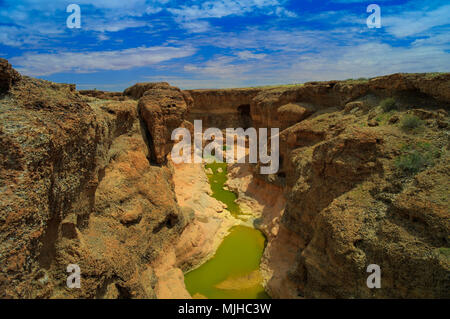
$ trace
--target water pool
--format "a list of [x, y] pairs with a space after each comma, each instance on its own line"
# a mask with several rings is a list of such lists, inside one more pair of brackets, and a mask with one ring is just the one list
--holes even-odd
[[[262, 278], [259, 269], [260, 262], [265, 246], [265, 237], [259, 230], [244, 226], [234, 226], [218, 248], [214, 256], [198, 268], [185, 274], [185, 282], [187, 290], [195, 298], [226, 299], [265, 299], [269, 298], [262, 285]], [[224, 185], [227, 180], [227, 163], [215, 163], [206, 164], [206, 170], [211, 169], [212, 174], [207, 174], [210, 183], [214, 198], [226, 204], [229, 211], [236, 217], [242, 214], [240, 207], [235, 201], [237, 197], [233, 192], [224, 189]]]
[[231, 229], [230, 233], [223, 241], [215, 253], [214, 257], [198, 268], [186, 274], [185, 279], [186, 288], [193, 297], [206, 297], [212, 299], [264, 299], [269, 298], [261, 284], [261, 276], [259, 272], [259, 266], [265, 243], [265, 238], [259, 230], [244, 226], [236, 226]]

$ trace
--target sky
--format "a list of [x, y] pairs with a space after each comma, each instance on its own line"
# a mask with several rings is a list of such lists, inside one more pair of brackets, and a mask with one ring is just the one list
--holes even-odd
[[[166, 81], [183, 89], [202, 88], [223, 88], [300, 83], [311, 81], [371, 77], [399, 72], [450, 72], [450, 2], [442, 0], [415, 1], [391, 0], [362, 1], [358, 0], [219, 0], [197, 1], [161, 0], [109, 0], [89, 1], [85, 0], [53, 1], [31, 0], [0, 0], [0, 57], [8, 59], [13, 66], [23, 74], [56, 82], [75, 83], [78, 89], [92, 89], [120, 91], [138, 82]], [[368, 28], [367, 18], [372, 14], [366, 10], [369, 4], [377, 4], [381, 10], [381, 28]], [[70, 3], [80, 6], [80, 28], [69, 28], [66, 22], [72, 12], [65, 11]]]

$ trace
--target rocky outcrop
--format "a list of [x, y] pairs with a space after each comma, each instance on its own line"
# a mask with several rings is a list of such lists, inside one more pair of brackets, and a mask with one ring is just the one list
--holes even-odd
[[151, 89], [163, 88], [171, 86], [166, 82], [145, 82], [143, 83], [137, 83], [134, 85], [124, 90], [123, 95], [137, 100], [141, 98], [144, 94], [147, 91]]
[[8, 91], [11, 87], [11, 86], [19, 81], [21, 77], [19, 73], [15, 70], [12, 67], [6, 59], [0, 58], [0, 93], [3, 93]]
[[[444, 252], [449, 245], [448, 236], [449, 232], [448, 195], [444, 195], [450, 186], [441, 179], [448, 179], [448, 152], [444, 149], [435, 165], [412, 179], [403, 177], [396, 166], [402, 145], [410, 145], [418, 142], [390, 124], [373, 127], [361, 127], [364, 118], [339, 112], [331, 112], [299, 123], [281, 133], [282, 153], [285, 157], [284, 171], [287, 186], [286, 190], [287, 202], [282, 224], [300, 237], [297, 263], [289, 272], [290, 279], [296, 283], [299, 295], [306, 297], [336, 297], [345, 298], [392, 297], [397, 298], [446, 297], [449, 280], [450, 263]], [[378, 264], [382, 270], [382, 289], [368, 289], [366, 285], [367, 274], [366, 269], [369, 264]], [[435, 130], [436, 122], [433, 126], [431, 142], [439, 149], [448, 141], [443, 131]]]
[[182, 126], [189, 102], [186, 95], [180, 89], [171, 86], [165, 83], [159, 83], [147, 89], [139, 101], [138, 107], [140, 115], [145, 123], [151, 160], [159, 164], [166, 162], [166, 156], [171, 150], [174, 144], [171, 138], [172, 131]]
[[303, 116], [296, 112], [293, 118], [300, 120], [311, 115], [312, 111], [321, 111], [333, 107], [340, 109], [345, 108], [347, 103], [354, 102], [360, 102], [362, 109], [367, 110], [379, 104], [381, 100], [387, 97], [395, 97], [401, 105], [410, 107], [425, 104], [431, 107], [450, 108], [450, 73], [424, 74], [404, 74], [400, 73], [363, 80], [311, 82], [303, 84], [287, 86], [245, 89], [201, 90], [189, 90], [194, 102], [188, 116], [189, 120], [199, 119], [203, 120], [204, 126], [221, 128], [234, 127], [278, 127], [284, 129], [296, 123], [286, 112], [278, 112], [279, 107], [289, 104], [296, 104], [309, 110]]
[[[295, 86], [283, 88], [275, 88], [263, 90], [251, 101], [251, 116], [255, 127], [276, 127], [285, 128], [293, 124], [290, 122], [278, 112], [279, 107], [289, 103], [295, 103], [304, 106], [308, 105], [317, 111], [325, 110], [334, 107], [341, 109], [345, 108], [348, 103], [360, 103], [360, 109], [365, 111], [379, 104], [381, 100], [387, 97], [395, 97], [399, 104], [407, 107], [420, 106], [425, 104], [431, 107], [450, 108], [450, 74], [396, 74], [360, 81], [343, 81], [311, 82]], [[354, 106], [348, 105], [347, 109]]]
[[[395, 74], [363, 81], [319, 82], [290, 87], [263, 89], [251, 100], [251, 122], [257, 127], [278, 127], [283, 130], [280, 135], [280, 160], [282, 167], [276, 176], [255, 176], [261, 192], [266, 181], [285, 188], [286, 207], [284, 212], [271, 219], [273, 211], [269, 209], [262, 216], [261, 228], [267, 236], [268, 242], [262, 263], [267, 289], [272, 297], [343, 298], [424, 298], [446, 298], [450, 279], [449, 247], [448, 164], [448, 111], [450, 74]], [[422, 146], [421, 172], [415, 175], [401, 170], [399, 164], [405, 154], [418, 154], [410, 150]], [[370, 264], [380, 265], [382, 273], [382, 289], [369, 289], [365, 283], [369, 274], [365, 271]], [[423, 120], [419, 131], [408, 131], [402, 128], [402, 121], [410, 114]], [[386, 114], [379, 106], [385, 97], [394, 97], [398, 109]], [[302, 107], [311, 109], [308, 114]], [[290, 262], [281, 263], [282, 258]]]
[[226, 89], [204, 90], [188, 90], [187, 92], [192, 96], [193, 104], [189, 109], [187, 119], [192, 122], [195, 120], [203, 120], [203, 127], [216, 127], [222, 129], [226, 128], [251, 127], [250, 106], [252, 99], [262, 90], [259, 88], [249, 88], [247, 89]]
[[[24, 77], [10, 87], [8, 95], [0, 100], [0, 220], [0, 298], [154, 298], [158, 279], [150, 265], [160, 254], [161, 250], [179, 237], [188, 221], [176, 202], [171, 169], [165, 166], [154, 166], [150, 163], [145, 131], [139, 118], [135, 101], [107, 101], [84, 97], [78, 94], [71, 85], [63, 85]], [[69, 289], [65, 284], [69, 275], [66, 271], [68, 264], [77, 264], [81, 271], [81, 288]]]
[[301, 105], [297, 103], [289, 103], [278, 108], [277, 111], [278, 125], [270, 125], [273, 127], [279, 127], [280, 130], [283, 130], [301, 121], [309, 116], [315, 112], [315, 108], [309, 105], [305, 104]]

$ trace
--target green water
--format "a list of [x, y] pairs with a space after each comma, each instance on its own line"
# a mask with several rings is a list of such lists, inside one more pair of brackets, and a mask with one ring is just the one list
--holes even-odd
[[[260, 231], [250, 227], [242, 226], [235, 226], [230, 230], [230, 234], [226, 236], [211, 259], [196, 269], [186, 274], [185, 279], [186, 288], [193, 297], [206, 297], [212, 299], [264, 299], [269, 298], [261, 284], [259, 269], [260, 260], [264, 250], [265, 244], [265, 238]], [[234, 193], [226, 190], [223, 187], [227, 179], [227, 163], [215, 163], [206, 164], [206, 169], [211, 168], [213, 174], [208, 174], [208, 178], [213, 192], [213, 197], [226, 204], [229, 211], [237, 218], [242, 213], [240, 207], [235, 201], [237, 197]]]
[[261, 257], [264, 249], [265, 239], [261, 232], [253, 228], [242, 226], [236, 226], [231, 229], [230, 234], [225, 238], [217, 250], [214, 257], [198, 268], [186, 274], [185, 279], [186, 288], [192, 296], [199, 294], [211, 299], [264, 299], [269, 298], [260, 282], [245, 289], [222, 289], [215, 287], [219, 284], [230, 278], [239, 278], [249, 274], [258, 269]]
[[[224, 185], [227, 180], [227, 163], [221, 163], [213, 162], [205, 166], [206, 169], [211, 169], [214, 174], [207, 174], [213, 195], [212, 196], [218, 200], [226, 204], [228, 211], [235, 216], [242, 214], [241, 210], [238, 204], [235, 202], [237, 198], [236, 194], [230, 191], [224, 189]], [[219, 173], [219, 169], [223, 170]]]

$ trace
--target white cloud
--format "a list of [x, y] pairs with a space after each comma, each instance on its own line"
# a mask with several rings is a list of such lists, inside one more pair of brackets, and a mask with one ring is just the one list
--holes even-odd
[[185, 71], [203, 75], [212, 76], [222, 79], [225, 78], [235, 78], [236, 76], [240, 76], [247, 70], [251, 67], [250, 64], [242, 65], [236, 64], [236, 58], [228, 56], [217, 56], [206, 62], [202, 64], [188, 64], [183, 67]]
[[185, 39], [181, 42], [173, 42], [176, 43], [191, 43], [196, 46], [214, 46], [220, 48], [224, 48], [238, 50], [260, 50], [279, 51], [301, 53], [322, 48], [327, 45], [331, 38], [335, 42], [339, 41], [343, 43], [350, 40], [354, 45], [365, 38], [361, 35], [355, 35], [354, 29], [350, 28], [339, 30], [320, 31], [291, 29], [293, 30], [282, 30], [274, 28], [268, 29], [262, 29], [253, 27], [239, 32], [216, 32], [205, 35], [194, 36], [190, 38]]
[[[210, 78], [204, 77], [200, 77], [196, 78], [190, 77], [189, 78], [181, 76], [159, 75], [161, 76], [149, 76], [144, 78], [143, 81], [158, 82], [167, 82], [173, 85], [182, 89], [186, 89], [209, 88], [211, 89], [216, 88], [228, 88], [241, 87], [245, 86], [243, 79], [230, 78], [224, 77], [225, 78], [216, 79], [212, 83]], [[254, 81], [253, 84], [250, 79], [247, 79], [249, 84], [246, 86], [254, 85]], [[124, 85], [117, 90], [123, 90], [123, 87], [128, 87]], [[128, 84], [130, 87], [133, 83]]]
[[382, 24], [387, 30], [391, 34], [399, 38], [401, 38], [419, 34], [434, 27], [446, 25], [450, 25], [450, 5], [445, 5], [433, 10], [426, 10], [408, 11], [404, 12], [400, 11], [399, 14], [386, 16], [382, 16]]
[[103, 33], [100, 33], [97, 38], [98, 38], [99, 41], [106, 41], [110, 39], [111, 38], [107, 36]]
[[[22, 47], [28, 44], [34, 44], [38, 43], [45, 47], [47, 40], [56, 40], [62, 37], [70, 37], [73, 30], [68, 29], [65, 24], [67, 15], [66, 8], [70, 2], [66, 0], [43, 1], [39, 0], [24, 0], [19, 3], [15, 0], [4, 0], [0, 9], [0, 19], [3, 23], [13, 25], [21, 30], [20, 34], [12, 27], [2, 29], [4, 34], [0, 36], [0, 43], [10, 46]], [[115, 32], [130, 28], [152, 26], [152, 22], [146, 16], [161, 12], [169, 0], [100, 0], [96, 1], [86, 0], [78, 0], [74, 2], [81, 7], [81, 31], [110, 32]]]
[[165, 61], [189, 56], [195, 54], [195, 49], [189, 46], [181, 47], [143, 47], [114, 51], [78, 52], [63, 52], [52, 54], [27, 53], [22, 56], [13, 58], [10, 61], [21, 73], [32, 76], [39, 76], [65, 72], [82, 73], [87, 73], [102, 70], [121, 70], [152, 65]]
[[168, 11], [174, 14], [179, 20], [192, 20], [208, 18], [220, 18], [232, 15], [242, 15], [250, 12], [256, 9], [260, 9], [279, 5], [279, 0], [216, 0], [214, 1], [208, 1], [204, 2], [200, 5], [184, 6], [177, 8], [168, 9]]
[[[230, 50], [235, 56], [214, 56], [211, 60], [201, 63], [188, 65], [185, 69], [185, 79], [200, 79], [210, 87], [230, 87], [256, 85], [296, 83], [314, 80], [324, 80], [368, 77], [399, 72], [440, 72], [450, 71], [450, 43], [445, 41], [447, 34], [432, 38], [417, 40], [411, 45], [401, 47], [383, 43], [381, 39], [369, 34], [360, 34], [343, 29], [328, 32], [312, 31], [299, 31], [250, 29], [241, 33], [220, 33], [210, 37], [195, 37], [186, 40], [195, 45], [206, 45], [214, 43], [225, 51]], [[251, 58], [263, 49], [265, 57], [257, 60]], [[188, 87], [193, 87], [184, 81], [177, 81]], [[193, 84], [203, 84], [198, 80], [193, 80]]]
[[202, 33], [208, 31], [212, 28], [209, 22], [205, 21], [193, 20], [195, 21], [185, 21], [180, 23], [182, 27], [191, 33]]
[[127, 18], [113, 18], [111, 19], [100, 17], [97, 18], [91, 17], [89, 19], [85, 19], [82, 26], [83, 30], [91, 31], [106, 32], [115, 32], [126, 29], [131, 28], [143, 27], [150, 25], [146, 21]]
[[189, 5], [185, 5], [175, 8], [168, 8], [167, 11], [173, 14], [175, 21], [190, 32], [205, 32], [208, 25], [203, 23], [202, 28], [193, 28], [191, 27], [197, 23], [205, 22], [201, 19], [221, 18], [229, 16], [241, 16], [258, 12], [259, 14], [274, 15], [281, 17], [292, 18], [298, 16], [293, 12], [288, 10], [281, 6], [281, 4], [286, 1], [273, 0], [216, 0], [212, 1], [206, 1], [200, 4]]
[[251, 51], [245, 50], [246, 51], [237, 52], [236, 54], [239, 58], [244, 60], [255, 59], [264, 59], [267, 55], [268, 54], [258, 53], [252, 53]]
[[[20, 47], [26, 45], [36, 45], [46, 40], [46, 38], [49, 43], [48, 38], [45, 34], [33, 33], [28, 33], [27, 30], [21, 27], [13, 26], [0, 25], [0, 43], [8, 46], [15, 47]], [[52, 30], [50, 26], [46, 31], [54, 36], [58, 34], [57, 30]], [[39, 25], [35, 26], [39, 28]]]
[[275, 15], [279, 16], [277, 17], [282, 17], [293, 18], [297, 17], [297, 14], [294, 12], [288, 10], [282, 7], [276, 7], [275, 11]]

